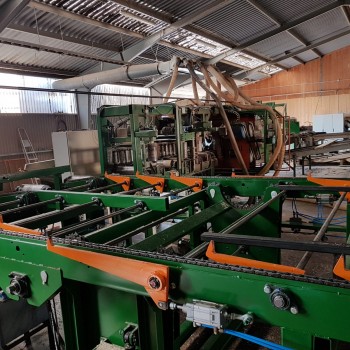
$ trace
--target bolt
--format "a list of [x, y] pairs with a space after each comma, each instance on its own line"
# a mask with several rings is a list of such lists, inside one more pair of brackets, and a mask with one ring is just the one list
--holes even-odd
[[17, 284], [11, 283], [6, 289], [6, 291], [8, 294], [15, 295], [18, 293], [18, 288]]
[[158, 307], [163, 310], [166, 310], [167, 308], [167, 303], [163, 302], [158, 302]]
[[264, 289], [263, 289], [266, 294], [271, 294], [272, 292], [272, 287], [270, 285], [266, 284], [264, 287]]
[[250, 315], [245, 315], [247, 316], [243, 317], [243, 325], [246, 326], [251, 325], [253, 322], [253, 317]]
[[276, 295], [273, 299], [273, 303], [275, 307], [280, 308], [284, 308], [286, 304], [284, 299], [283, 296], [279, 295]]
[[0, 303], [5, 302], [7, 299], [8, 301], [8, 298], [4, 291], [0, 290]]
[[45, 272], [44, 270], [40, 272], [40, 274], [42, 282], [43, 285], [47, 284], [48, 279], [48, 275], [46, 271]]
[[290, 311], [291, 313], [295, 315], [299, 313], [299, 311], [297, 307], [298, 306], [291, 306]]
[[159, 279], [160, 278], [158, 278], [154, 276], [150, 277], [148, 282], [149, 286], [153, 289], [159, 289], [161, 285], [161, 283]]

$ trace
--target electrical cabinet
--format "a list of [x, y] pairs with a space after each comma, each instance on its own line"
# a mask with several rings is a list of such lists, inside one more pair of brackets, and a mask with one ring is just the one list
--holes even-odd
[[341, 113], [332, 114], [316, 115], [313, 116], [313, 131], [316, 132], [337, 133], [341, 133], [348, 130], [348, 121], [350, 118], [350, 114]]

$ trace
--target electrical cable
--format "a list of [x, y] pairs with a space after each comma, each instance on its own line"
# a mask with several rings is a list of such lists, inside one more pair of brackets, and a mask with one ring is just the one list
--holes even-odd
[[[257, 337], [244, 333], [232, 330], [225, 329], [221, 331], [225, 334], [231, 335], [248, 341], [259, 345], [272, 350], [292, 350], [292, 348], [286, 347]], [[212, 326], [202, 324], [201, 326], [205, 328], [214, 329], [214, 327]]]

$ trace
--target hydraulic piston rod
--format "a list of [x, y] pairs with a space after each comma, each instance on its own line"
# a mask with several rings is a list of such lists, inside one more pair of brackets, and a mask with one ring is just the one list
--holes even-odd
[[136, 209], [142, 209], [144, 206], [142, 202], [138, 202], [136, 205], [116, 211], [106, 215], [90, 220], [81, 223], [58, 231], [51, 235], [51, 236], [58, 237], [64, 236], [64, 235], [78, 230], [82, 228], [87, 227], [105, 220], [116, 216], [131, 210]]

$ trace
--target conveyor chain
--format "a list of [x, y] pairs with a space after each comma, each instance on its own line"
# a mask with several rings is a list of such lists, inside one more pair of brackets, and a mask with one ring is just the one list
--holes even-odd
[[[160, 253], [137, 250], [127, 248], [110, 246], [105, 244], [101, 244], [77, 240], [73, 240], [53, 237], [52, 242], [54, 243], [76, 248], [87, 248], [95, 250], [126, 255], [137, 258], [148, 258], [188, 264], [237, 272], [282, 279], [315, 284], [334, 287], [350, 289], [350, 282], [343, 280], [321, 278], [312, 276], [292, 274], [253, 268], [217, 263], [194, 258], [185, 258], [180, 256], [168, 255]], [[49, 238], [45, 236], [37, 236], [4, 230], [0, 230], [0, 234], [8, 236], [36, 240], [45, 241]], [[161, 261], [157, 261], [157, 263], [162, 263]]]

